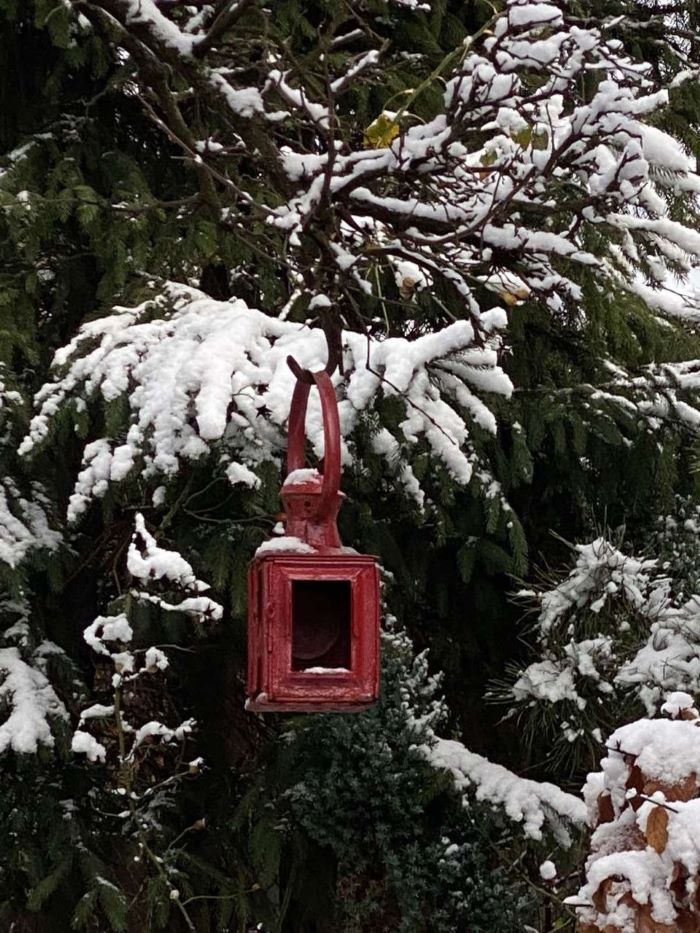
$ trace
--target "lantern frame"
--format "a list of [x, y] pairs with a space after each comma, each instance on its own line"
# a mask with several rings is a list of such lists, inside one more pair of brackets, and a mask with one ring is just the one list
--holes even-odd
[[[248, 709], [259, 711], [351, 711], [366, 709], [377, 701], [379, 687], [379, 579], [375, 558], [365, 555], [311, 555], [307, 554], [283, 555], [270, 554], [254, 560], [250, 568]], [[319, 669], [316, 665], [293, 670], [293, 611], [292, 588], [295, 581], [322, 583], [329, 582], [348, 582], [350, 589], [349, 635], [349, 667]]]

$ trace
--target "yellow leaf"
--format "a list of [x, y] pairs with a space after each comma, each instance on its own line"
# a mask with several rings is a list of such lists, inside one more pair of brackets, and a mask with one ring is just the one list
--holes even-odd
[[513, 290], [503, 289], [498, 290], [503, 301], [510, 307], [514, 307], [518, 302], [526, 299], [529, 295], [529, 289], [522, 287]]
[[391, 111], [384, 111], [364, 130], [364, 142], [365, 148], [387, 148], [398, 135], [400, 131], [399, 123], [395, 119], [396, 114]]
[[512, 134], [513, 140], [518, 143], [521, 147], [526, 148], [531, 145], [533, 149], [538, 150], [546, 149], [549, 142], [549, 134], [545, 128], [535, 130], [531, 127], [527, 127]]
[[547, 148], [549, 141], [549, 135], [546, 129], [541, 129], [532, 134], [532, 148], [536, 150], [543, 150]]

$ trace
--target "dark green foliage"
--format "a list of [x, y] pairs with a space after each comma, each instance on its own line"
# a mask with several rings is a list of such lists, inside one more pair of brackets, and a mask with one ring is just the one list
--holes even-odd
[[[272, 929], [366, 933], [386, 931], [510, 931], [534, 908], [523, 882], [497, 865], [498, 846], [508, 849], [514, 844], [497, 817], [472, 802], [465, 807], [452, 791], [449, 778], [433, 771], [415, 748], [430, 738], [430, 726], [442, 721], [445, 711], [436, 697], [436, 680], [428, 676], [425, 657], [413, 658], [413, 648], [405, 635], [393, 634], [384, 641], [383, 696], [376, 710], [352, 716], [329, 715], [286, 720], [278, 739], [267, 748], [256, 784], [241, 801], [232, 818], [219, 803], [212, 806], [209, 832], [197, 842], [191, 871], [202, 869], [202, 858], [237, 857], [235, 875], [224, 888], [225, 865], [209, 876], [208, 889], [219, 894], [234, 887], [229, 896], [243, 915], [263, 920]], [[230, 902], [212, 906], [211, 923], [225, 909], [230, 917]], [[225, 849], [216, 839], [216, 832], [230, 842]]]
[[[700, 357], [698, 334], [661, 323], [627, 292], [602, 293], [586, 270], [576, 272], [584, 299], [557, 316], [533, 301], [511, 308], [505, 365], [516, 387], [512, 400], [490, 399], [500, 418], [497, 436], [473, 430], [478, 460], [470, 487], [461, 489], [421, 443], [401, 449], [428, 495], [422, 513], [370, 444], [380, 425], [394, 430], [403, 416], [395, 399], [386, 396], [349, 439], [361, 465], [345, 471], [341, 530], [345, 543], [382, 557], [387, 604], [444, 679], [445, 710], [437, 704], [425, 657], [413, 661], [409, 640], [395, 633], [386, 641], [383, 698], [376, 710], [354, 717], [256, 718], [243, 711], [247, 562], [278, 521], [280, 470], [268, 463], [257, 491], [231, 487], [212, 456], [165, 480], [131, 477], [90, 508], [79, 527], [67, 529], [63, 520], [85, 441], [127, 434], [131, 387], [110, 403], [74, 401], [56, 414], [44, 449], [29, 461], [16, 457], [34, 391], [47, 380], [51, 358], [90, 319], [146, 296], [149, 282], [170, 278], [194, 284], [220, 300], [235, 295], [260, 308], [291, 300], [298, 283], [287, 274], [285, 234], [252, 216], [231, 224], [226, 197], [153, 122], [133, 88], [137, 66], [114, 54], [118, 41], [108, 26], [79, 30], [66, 3], [2, 0], [0, 9], [0, 355], [2, 390], [0, 459], [10, 513], [22, 520], [21, 499], [40, 482], [49, 526], [66, 531], [58, 548], [30, 551], [19, 569], [0, 562], [0, 582], [9, 597], [28, 606], [27, 658], [45, 638], [61, 648], [46, 658], [47, 673], [71, 719], [54, 723], [56, 746], [32, 756], [6, 752], [0, 762], [0, 928], [41, 933], [188, 930], [178, 899], [199, 931], [289, 933], [509, 933], [539, 921], [531, 881], [545, 845], [525, 847], [499, 815], [463, 798], [414, 750], [428, 735], [408, 717], [428, 714], [472, 747], [523, 771], [548, 759], [548, 740], [536, 720], [529, 745], [483, 698], [486, 684], [523, 656], [521, 610], [508, 596], [538, 566], [560, 563], [568, 553], [560, 538], [577, 541], [605, 522], [638, 540], [681, 491], [691, 518], [697, 493], [692, 438], [669, 418], [656, 426], [612, 400], [606, 358], [638, 376], [648, 363]], [[223, 624], [197, 624], [143, 603], [128, 607], [137, 643], [173, 645], [169, 674], [149, 682], [139, 709], [196, 717], [200, 728], [186, 755], [206, 762], [170, 787], [127, 816], [114, 761], [92, 765], [69, 753], [70, 735], [86, 702], [108, 702], [111, 676], [84, 644], [82, 630], [99, 614], [122, 607], [130, 585], [124, 559], [139, 509], [162, 545], [182, 552], [225, 609]], [[454, 51], [491, 18], [491, 3], [436, 0], [430, 13], [412, 13], [371, 0], [361, 6], [391, 46], [380, 81], [360, 82], [342, 99], [343, 128], [357, 144], [382, 110], [399, 111], [406, 125], [429, 120], [437, 110]], [[268, 18], [251, 8], [241, 22], [242, 35], [260, 40], [259, 55], [284, 46], [310, 80], [324, 87], [324, 57], [354, 54], [362, 48], [328, 49], [318, 39], [346, 20], [347, 3], [283, 0]], [[348, 291], [341, 312], [356, 325], [350, 309], [361, 300], [362, 324], [372, 331], [413, 336], [463, 313], [446, 285], [404, 301], [389, 267], [377, 260], [374, 295]], [[231, 148], [216, 165], [257, 202], [278, 203], [281, 196], [248, 155]], [[696, 150], [700, 91], [688, 82], [672, 92], [663, 123]], [[655, 31], [622, 23], [615, 27], [632, 50], [663, 72], [682, 67]], [[183, 105], [199, 139], [226, 138], [240, 129], [202, 98]], [[173, 760], [155, 747], [134, 781], [141, 794], [167, 778]], [[590, 2], [580, 11], [598, 20], [620, 12], [618, 4]], [[309, 274], [324, 275], [321, 237], [309, 245]], [[568, 785], [572, 769], [547, 762], [537, 773]], [[288, 318], [301, 323], [308, 319], [308, 298], [294, 301]], [[689, 581], [694, 579], [690, 548], [678, 558]], [[0, 614], [3, 633], [19, 620], [13, 608]], [[543, 933], [554, 926], [550, 908], [541, 908]], [[176, 76], [172, 88], [187, 102], [188, 87]], [[604, 247], [603, 233], [584, 245], [594, 252]], [[164, 502], [154, 508], [152, 495], [163, 484]], [[295, 126], [287, 122], [276, 131], [294, 138]], [[251, 83], [257, 79], [255, 56], [248, 61]]]
[[[301, 725], [290, 745], [288, 779], [298, 779], [285, 794], [293, 815], [317, 845], [332, 850], [337, 861], [337, 886], [342, 895], [337, 905], [339, 928], [352, 933], [379, 930], [416, 931], [449, 931], [462, 928], [478, 931], [509, 931], [526, 915], [529, 901], [524, 890], [493, 863], [493, 853], [484, 849], [484, 838], [498, 834], [497, 822], [474, 804], [465, 810], [451, 792], [448, 778], [431, 771], [414, 750], [425, 730], [407, 724], [402, 704], [407, 704], [416, 718], [427, 715], [435, 726], [441, 719], [425, 675], [425, 659], [411, 661], [412, 647], [405, 638], [393, 636], [385, 641], [386, 658], [382, 702], [376, 710], [358, 717], [324, 716]], [[506, 890], [509, 904], [503, 911]]]

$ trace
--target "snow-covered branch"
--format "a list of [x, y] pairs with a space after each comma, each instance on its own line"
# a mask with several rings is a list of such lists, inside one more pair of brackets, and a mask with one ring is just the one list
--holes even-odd
[[[95, 618], [83, 631], [84, 641], [100, 659], [107, 659], [113, 670], [111, 681], [113, 695], [109, 704], [93, 704], [83, 711], [72, 739], [73, 753], [85, 754], [91, 762], [105, 762], [110, 751], [115, 752], [121, 765], [132, 761], [142, 746], [159, 741], [165, 743], [182, 743], [193, 730], [194, 721], [190, 719], [171, 727], [155, 719], [139, 724], [130, 721], [131, 711], [125, 707], [124, 687], [128, 686], [132, 696], [138, 689], [138, 681], [165, 672], [169, 666], [169, 660], [162, 648], [154, 644], [137, 647], [134, 643], [134, 630], [126, 610]], [[127, 604], [140, 601], [153, 604], [168, 612], [181, 613], [198, 621], [205, 619], [220, 620], [223, 614], [223, 608], [211, 599], [200, 594], [210, 586], [195, 577], [191, 566], [178, 552], [160, 547], [147, 529], [142, 514], [136, 514], [134, 535], [127, 555], [127, 566], [131, 574], [146, 587], [146, 591], [134, 590], [128, 597]], [[157, 593], [148, 592], [154, 585], [197, 594], [175, 602], [168, 602]], [[116, 749], [112, 746], [113, 733], [104, 737], [100, 732], [100, 721], [110, 720], [119, 738]]]
[[68, 720], [68, 715], [64, 705], [57, 695], [45, 674], [36, 663], [32, 664], [24, 660], [17, 647], [0, 647], [0, 730], [0, 753], [10, 750], [20, 753], [36, 753], [40, 745], [54, 747], [54, 738], [51, 727], [52, 720]]
[[700, 688], [698, 649], [700, 642], [700, 597], [694, 591], [697, 580], [682, 584], [680, 558], [697, 562], [697, 512], [679, 522], [669, 516], [655, 543], [662, 556], [649, 557], [626, 554], [604, 537], [575, 547], [576, 563], [566, 578], [549, 589], [521, 594], [527, 599], [536, 599], [540, 607], [535, 629], [539, 658], [519, 672], [510, 690], [515, 710], [530, 720], [547, 722], [549, 710], [556, 721], [554, 741], [563, 744], [602, 739], [600, 725], [615, 726], [627, 708], [653, 715], [664, 695], [675, 690], [696, 693]]
[[[436, 284], [443, 283], [459, 316], [470, 318], [478, 335], [490, 281], [508, 273], [513, 286], [505, 293], [541, 299], [556, 313], [581, 301], [580, 266], [611, 287], [628, 288], [621, 270], [627, 262], [642, 263], [656, 288], [668, 269], [683, 273], [700, 257], [700, 239], [690, 226], [671, 219], [668, 212], [679, 195], [694, 198], [700, 187], [692, 158], [668, 135], [648, 122], [666, 105], [667, 91], [655, 84], [647, 65], [630, 60], [613, 34], [613, 24], [596, 26], [572, 16], [562, 4], [510, 0], [491, 26], [450, 58], [442, 107], [427, 121], [415, 122], [408, 110], [382, 114], [389, 128], [361, 146], [338, 96], [340, 91], [374, 81], [372, 71], [392, 53], [359, 15], [356, 34], [371, 47], [349, 53], [332, 67], [324, 57], [319, 63], [326, 71], [325, 88], [280, 44], [270, 49], [263, 64], [247, 60], [240, 43], [231, 42], [232, 62], [205, 38], [180, 28], [180, 19], [161, 12], [151, 0], [103, 0], [99, 5], [119, 21], [132, 44], [137, 81], [159, 99], [158, 125], [192, 157], [200, 177], [222, 194], [222, 220], [240, 237], [251, 212], [283, 238], [289, 279], [308, 300], [328, 295], [341, 300], [333, 313], [355, 328], [362, 319], [362, 293], [380, 297], [375, 277], [408, 258], [433, 284], [425, 290], [440, 308]], [[160, 59], [221, 110], [222, 144], [198, 145], [174, 94], [168, 91], [168, 73], [155, 68]], [[226, 203], [237, 158], [259, 151], [255, 169], [270, 199], [254, 202], [238, 188], [233, 204]], [[590, 95], [580, 90], [595, 75]], [[663, 303], [649, 302], [658, 313], [664, 314]], [[217, 36], [226, 49], [226, 29]], [[596, 249], [587, 246], [595, 231]]]
[[[105, 437], [87, 444], [69, 515], [77, 519], [92, 498], [104, 496], [109, 486], [137, 470], [145, 476], [176, 474], [183, 462], [202, 458], [215, 448], [232, 483], [256, 486], [255, 468], [267, 460], [280, 461], [294, 378], [285, 361], [290, 353], [308, 369], [322, 368], [327, 350], [323, 330], [280, 320], [246, 306], [243, 301], [217, 302], [192, 289], [172, 284], [160, 298], [90, 323], [56, 356], [57, 379], [43, 388], [36, 399], [40, 409], [19, 452], [27, 454], [49, 436], [54, 413], [64, 404], [83, 406], [95, 395], [108, 403], [127, 394], [132, 416], [123, 443]], [[508, 396], [512, 385], [497, 363], [498, 329], [505, 321], [499, 310], [482, 315], [482, 328], [492, 334], [489, 346], [475, 346], [472, 326], [464, 320], [412, 341], [397, 337], [381, 340], [350, 332], [343, 333], [343, 379], [337, 374], [341, 427], [347, 439], [362, 413], [373, 406], [380, 394], [399, 398], [406, 416], [395, 444], [410, 445], [423, 440], [459, 483], [469, 482], [474, 462], [467, 447], [471, 417], [492, 432], [496, 425], [485, 400], [491, 392]], [[313, 399], [308, 419], [308, 433], [318, 455], [323, 454], [320, 410]], [[394, 461], [397, 447], [383, 434], [378, 449]], [[417, 486], [407, 475], [405, 484], [419, 494]], [[453, 372], [441, 368], [444, 360], [452, 361]], [[346, 463], [352, 455], [345, 447]]]
[[61, 534], [50, 527], [47, 515], [48, 501], [42, 489], [36, 484], [29, 496], [22, 494], [11, 477], [5, 477], [0, 486], [0, 560], [13, 569], [17, 568], [30, 551], [37, 549], [56, 551], [62, 539]]
[[563, 845], [571, 844], [567, 828], [584, 825], [586, 818], [586, 808], [583, 800], [547, 782], [540, 782], [520, 777], [504, 767], [470, 751], [459, 741], [436, 738], [419, 749], [434, 768], [448, 771], [453, 779], [456, 790], [466, 792], [471, 789], [477, 799], [503, 809], [508, 818], [522, 826], [524, 836], [541, 840], [545, 825], [555, 834]]

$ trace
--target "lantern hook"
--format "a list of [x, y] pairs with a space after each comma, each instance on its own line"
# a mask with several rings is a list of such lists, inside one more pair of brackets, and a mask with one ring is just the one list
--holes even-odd
[[286, 361], [290, 369], [298, 381], [312, 385], [314, 384], [313, 374], [308, 370], [302, 367], [293, 356], [289, 355]]
[[289, 356], [286, 361], [297, 379], [291, 402], [289, 420], [287, 474], [305, 467], [305, 426], [308, 398], [312, 384], [318, 388], [321, 403], [324, 438], [324, 454], [322, 468], [323, 481], [321, 495], [318, 506], [318, 513], [322, 515], [330, 512], [336, 502], [340, 486], [340, 427], [337, 401], [334, 388], [328, 372], [324, 370], [313, 372], [302, 368], [294, 358]]

